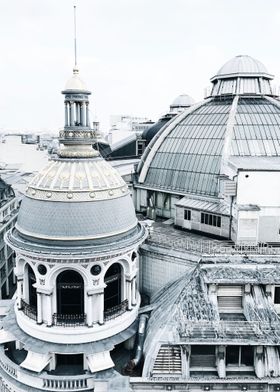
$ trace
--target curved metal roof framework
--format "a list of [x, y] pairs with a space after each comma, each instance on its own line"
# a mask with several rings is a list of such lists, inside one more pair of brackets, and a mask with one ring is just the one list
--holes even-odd
[[[218, 176], [224, 173], [224, 167], [230, 156], [280, 156], [280, 111], [279, 102], [272, 95], [270, 83], [272, 76], [268, 74], [265, 67], [259, 62], [247, 56], [238, 56], [224, 65], [212, 80], [213, 84], [212, 95], [205, 101], [192, 107], [163, 128], [151, 142], [138, 167], [140, 184], [149, 189], [155, 189], [180, 194], [192, 194], [205, 195], [214, 197], [218, 196]], [[231, 89], [225, 90], [223, 83], [227, 83], [231, 81]], [[241, 94], [241, 86], [247, 86]]]

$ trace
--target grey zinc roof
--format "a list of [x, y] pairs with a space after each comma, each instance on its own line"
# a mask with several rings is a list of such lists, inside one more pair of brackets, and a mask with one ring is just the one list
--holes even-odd
[[177, 206], [184, 207], [192, 209], [200, 210], [224, 215], [228, 215], [229, 213], [229, 207], [221, 202], [216, 202], [200, 200], [187, 197], [185, 197], [176, 203]]
[[[235, 264], [230, 267], [226, 266], [202, 265], [190, 270], [183, 276], [174, 282], [170, 283], [158, 292], [151, 300], [153, 308], [148, 324], [146, 337], [144, 345], [145, 359], [143, 373], [144, 377], [149, 375], [153, 367], [154, 360], [161, 346], [184, 344], [230, 344], [275, 345], [280, 345], [280, 320], [277, 314], [271, 297], [266, 295], [263, 285], [274, 282], [279, 280], [278, 266], [268, 265], [256, 266]], [[220, 319], [218, 307], [216, 303], [209, 294], [207, 284], [208, 282], [218, 284], [244, 285], [252, 282], [252, 290], [243, 297], [243, 306], [245, 321], [225, 321]]]
[[137, 220], [135, 214], [132, 200], [129, 194], [118, 198], [96, 201], [75, 203], [67, 202], [43, 201], [25, 197], [22, 202], [18, 217], [17, 226], [18, 230], [24, 234], [34, 237], [52, 239], [63, 239], [67, 240], [74, 239], [93, 239], [101, 236], [106, 237], [118, 234], [129, 230], [137, 225]]

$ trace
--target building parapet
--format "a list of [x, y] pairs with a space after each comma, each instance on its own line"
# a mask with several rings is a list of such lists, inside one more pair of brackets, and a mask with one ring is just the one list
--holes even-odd
[[198, 236], [195, 238], [193, 234], [190, 238], [186, 234], [185, 238], [173, 236], [154, 230], [151, 231], [147, 241], [148, 244], [154, 245], [165, 248], [181, 251], [187, 251], [191, 253], [199, 254], [202, 256], [229, 255], [228, 256], [240, 255], [244, 256], [253, 255], [268, 255], [272, 256], [276, 255], [280, 255], [280, 247], [273, 247], [266, 243], [261, 243], [256, 245], [244, 244], [235, 244], [231, 241], [213, 240], [211, 239], [207, 240]]

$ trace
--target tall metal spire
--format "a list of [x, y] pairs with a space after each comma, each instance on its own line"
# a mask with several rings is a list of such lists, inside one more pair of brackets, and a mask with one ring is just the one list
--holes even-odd
[[77, 38], [76, 21], [76, 5], [74, 5], [74, 53], [75, 59], [74, 57], [75, 61], [75, 69], [77, 66]]

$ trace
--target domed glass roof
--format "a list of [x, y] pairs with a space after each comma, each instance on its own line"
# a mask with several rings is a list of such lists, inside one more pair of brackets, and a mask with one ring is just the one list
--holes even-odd
[[187, 108], [188, 107], [194, 104], [195, 102], [193, 98], [186, 94], [182, 94], [175, 98], [175, 99], [170, 106], [170, 108], [185, 107]]
[[[164, 126], [151, 142], [144, 154], [138, 168], [139, 174], [139, 184], [143, 184], [145, 188], [180, 194], [204, 195], [217, 197], [219, 193], [219, 177], [223, 172], [223, 165], [229, 161], [230, 156], [244, 156], [248, 157], [255, 156], [280, 156], [280, 102], [269, 95], [247, 93], [237, 94], [232, 89], [230, 94], [223, 94], [219, 89], [222, 84], [218, 84], [216, 91], [207, 99], [203, 102], [192, 106], [183, 113]], [[239, 79], [246, 83], [248, 76]], [[232, 68], [227, 65], [226, 69]]]
[[270, 81], [274, 77], [269, 74], [265, 66], [259, 61], [249, 56], [241, 55], [235, 57], [222, 66], [216, 75], [211, 78], [213, 85], [211, 93], [211, 96], [231, 95], [235, 94], [244, 95], [244, 94], [251, 95], [269, 95], [273, 96], [273, 92], [271, 88]]
[[240, 75], [244, 76], [247, 75], [253, 76], [252, 75], [265, 76], [271, 79], [274, 78], [268, 72], [265, 66], [259, 61], [247, 55], [238, 55], [227, 62], [221, 67], [216, 75], [211, 80], [218, 78], [218, 79]]

